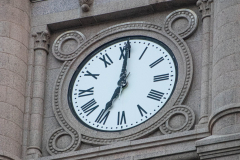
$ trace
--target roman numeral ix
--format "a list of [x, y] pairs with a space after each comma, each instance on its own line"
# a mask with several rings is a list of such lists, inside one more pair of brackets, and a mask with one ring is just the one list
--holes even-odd
[[[122, 115], [121, 116], [119, 111], [118, 114], [117, 125], [122, 125], [123, 122], [123, 120], [125, 125], [126, 123], [125, 111], [122, 111]], [[120, 119], [120, 117], [121, 117], [121, 118]]]
[[148, 66], [150, 66], [150, 68], [152, 68], [164, 60], [164, 58], [162, 57], [160, 58]]
[[97, 79], [97, 76], [101, 75], [99, 74], [92, 74], [91, 72], [87, 71], [85, 71], [89, 74], [84, 74], [84, 76], [91, 76], [95, 79]]
[[151, 89], [151, 90], [147, 97], [152, 99], [154, 100], [161, 101], [159, 100], [163, 97], [164, 93]]
[[79, 90], [78, 97], [82, 97], [86, 96], [93, 95], [94, 90], [93, 92], [94, 87], [90, 88], [86, 90]]
[[87, 116], [92, 113], [95, 109], [99, 107], [99, 105], [98, 105], [94, 107], [93, 107], [97, 102], [93, 99], [91, 100], [82, 106], [81, 105], [81, 109], [82, 109], [84, 113], [89, 113], [85, 116]]
[[160, 75], [154, 76], [154, 77], [153, 81], [156, 82], [166, 80], [170, 79], [169, 78], [169, 74], [162, 74], [164, 75]]
[[[99, 59], [103, 61], [106, 69], [107, 67], [107, 66], [112, 64], [113, 62], [109, 56], [108, 55], [108, 54], [105, 54], [105, 55], [104, 54], [102, 58], [100, 57]], [[110, 61], [109, 63], [106, 59], [105, 56], [106, 55], [107, 59]]]

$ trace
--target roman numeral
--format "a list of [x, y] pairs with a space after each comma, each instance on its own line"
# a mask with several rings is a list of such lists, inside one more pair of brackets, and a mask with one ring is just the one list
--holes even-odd
[[150, 68], [152, 68], [164, 60], [164, 58], [162, 57], [160, 58], [148, 66], [150, 66]]
[[[121, 54], [119, 59], [120, 61], [123, 57], [123, 60], [125, 56], [124, 51], [125, 51], [123, 47], [119, 47], [120, 49]], [[130, 57], [130, 51], [129, 53], [129, 59]]]
[[84, 74], [84, 76], [91, 76], [96, 79], [97, 79], [97, 76], [101, 75], [99, 74], [92, 74], [91, 72], [87, 71], [85, 71], [89, 74]]
[[142, 57], [148, 48], [149, 47], [146, 47], [140, 57], [139, 59], [140, 61]]
[[152, 81], [156, 82], [166, 80], [170, 79], [169, 78], [169, 74], [162, 74], [164, 75], [160, 75], [154, 76], [154, 80]]
[[99, 105], [98, 105], [94, 107], [93, 107], [96, 103], [97, 102], [93, 99], [91, 100], [82, 106], [81, 105], [81, 109], [82, 109], [84, 113], [89, 113], [85, 116], [87, 116], [92, 113], [95, 109], [99, 107]]
[[[96, 123], [99, 123], [99, 124], [103, 122], [103, 125], [105, 125], [105, 124], [110, 113], [110, 111], [109, 111], [106, 113], [105, 116], [104, 113], [106, 112], [104, 110], [103, 108], [99, 115], [98, 116], [97, 119], [95, 121]], [[104, 115], [104, 116], [103, 115]]]
[[[123, 121], [124, 121], [124, 124], [126, 124], [126, 117], [125, 117], [125, 111], [122, 111], [122, 115], [120, 116], [120, 112], [118, 112], [118, 121], [117, 121], [117, 125], [122, 125]], [[121, 118], [120, 118], [121, 117]]]
[[82, 97], [86, 96], [93, 95], [94, 90], [93, 92], [94, 87], [90, 88], [86, 90], [79, 90], [78, 97]]
[[148, 113], [139, 105], [137, 105], [137, 106], [142, 117], [143, 117], [143, 111], [146, 115]]
[[[104, 62], [105, 67], [106, 69], [109, 64], [110, 66], [112, 62], [113, 64], [113, 62], [109, 56], [107, 55], [109, 54], [106, 54], [104, 55], [102, 56], [104, 57], [100, 58], [102, 57], [98, 58]], [[105, 56], [106, 55], [106, 56], [107, 58], [110, 62], [108, 62], [105, 57]]]
[[151, 90], [147, 97], [155, 100], [160, 101], [161, 98], [163, 97], [164, 93], [151, 89]]

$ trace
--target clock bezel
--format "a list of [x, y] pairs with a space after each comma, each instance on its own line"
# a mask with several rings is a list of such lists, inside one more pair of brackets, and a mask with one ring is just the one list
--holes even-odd
[[[178, 64], [173, 52], [172, 51], [168, 46], [159, 40], [156, 39], [151, 37], [139, 35], [134, 35], [132, 36], [127, 36], [115, 39], [105, 43], [97, 48], [93, 51], [86, 57], [84, 59], [79, 65], [75, 71], [71, 79], [69, 84], [67, 98], [68, 96], [68, 104], [71, 111], [74, 116], [80, 123], [89, 128], [97, 131], [104, 132], [118, 132], [128, 130], [138, 126], [148, 121], [164, 108], [166, 104], [167, 104], [173, 93], [176, 87], [178, 80]], [[175, 80], [174, 86], [172, 90], [170, 95], [169, 95], [167, 100], [163, 106], [155, 113], [149, 118], [145, 121], [143, 122], [128, 128], [119, 130], [112, 130], [114, 131], [108, 130], [104, 130], [95, 128], [88, 125], [83, 121], [82, 121], [76, 113], [73, 106], [72, 101], [72, 92], [73, 86], [77, 77], [79, 73], [85, 65], [87, 63], [88, 63], [91, 58], [95, 56], [98, 52], [111, 45], [122, 41], [126, 41], [127, 39], [131, 39], [129, 40], [135, 39], [148, 40], [157, 44], [164, 48], [168, 53], [171, 57], [174, 63], [176, 75]]]

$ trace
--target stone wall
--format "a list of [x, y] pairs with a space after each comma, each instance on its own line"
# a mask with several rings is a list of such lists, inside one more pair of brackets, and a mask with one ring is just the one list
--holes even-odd
[[30, 26], [30, 11], [31, 9], [29, 0], [1, 0], [0, 3], [0, 71], [0, 137], [0, 155], [4, 155], [6, 159], [10, 158], [13, 159], [17, 159], [21, 157], [22, 148], [23, 124], [23, 119], [25, 99], [25, 86], [27, 75], [28, 53], [29, 38]]

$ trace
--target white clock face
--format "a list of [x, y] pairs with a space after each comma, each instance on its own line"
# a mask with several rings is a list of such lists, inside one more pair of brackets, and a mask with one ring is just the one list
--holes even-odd
[[[119, 131], [129, 129], [145, 122], [155, 115], [167, 102], [170, 98], [174, 90], [177, 80], [177, 62], [171, 50], [163, 43], [155, 39], [142, 36], [131, 36], [112, 41], [102, 46], [89, 55], [79, 66], [72, 77], [69, 88], [68, 95], [69, 104], [72, 112], [77, 119], [86, 126], [96, 130], [105, 131]], [[124, 56], [127, 52], [123, 48], [130, 37], [130, 53], [128, 58], [126, 67], [128, 76], [126, 79], [128, 85], [120, 89], [118, 96], [112, 101], [112, 99], [118, 87], [118, 83], [123, 66]], [[111, 101], [112, 103], [111, 107], [106, 109], [106, 104]]]

